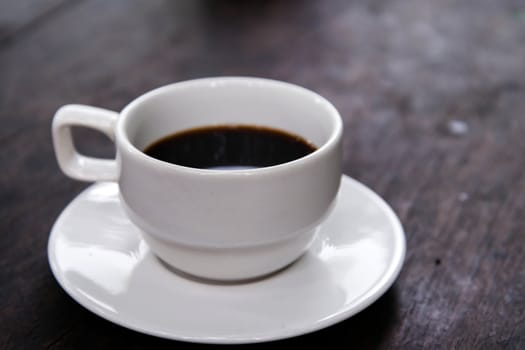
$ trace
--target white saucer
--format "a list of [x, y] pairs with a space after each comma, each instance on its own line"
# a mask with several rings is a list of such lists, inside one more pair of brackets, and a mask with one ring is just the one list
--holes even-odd
[[120, 205], [117, 183], [97, 183], [86, 189], [65, 208], [52, 229], [48, 245], [48, 255], [52, 272], [64, 290], [80, 304], [103, 318], [133, 330], [165, 338], [204, 343], [250, 343], [286, 338], [318, 330], [343, 320], [359, 312], [376, 300], [391, 286], [400, 271], [405, 256], [405, 238], [399, 220], [387, 204], [371, 190], [347, 176], [343, 176], [339, 197], [333, 212], [322, 226], [318, 236], [307, 253], [290, 267], [265, 279], [243, 284], [209, 284], [185, 278], [173, 273], [154, 257], [140, 236], [139, 230], [127, 219]]

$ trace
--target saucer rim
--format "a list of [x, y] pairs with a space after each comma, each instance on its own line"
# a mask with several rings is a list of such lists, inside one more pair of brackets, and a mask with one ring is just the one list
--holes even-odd
[[302, 326], [284, 329], [280, 331], [261, 333], [255, 335], [245, 336], [228, 335], [219, 337], [215, 336], [199, 336], [153, 330], [124, 321], [103, 309], [91, 304], [87, 305], [74, 290], [74, 286], [64, 279], [52, 257], [56, 256], [55, 252], [57, 232], [62, 220], [72, 211], [77, 200], [94, 187], [101, 184], [101, 182], [93, 183], [79, 193], [69, 202], [56, 219], [50, 231], [47, 247], [48, 261], [54, 278], [67, 295], [84, 308], [98, 316], [108, 321], [133, 331], [161, 338], [194, 343], [213, 344], [242, 344], [259, 343], [287, 339], [315, 332], [343, 321], [357, 314], [379, 299], [393, 284], [400, 274], [406, 255], [406, 237], [400, 220], [388, 203], [369, 187], [347, 175], [342, 174], [341, 187], [344, 181], [349, 181], [351, 186], [365, 192], [368, 198], [380, 207], [392, 225], [393, 243], [389, 248], [393, 252], [390, 264], [379, 279], [365, 292], [350, 304], [344, 306], [340, 312], [312, 323], [308, 326]]

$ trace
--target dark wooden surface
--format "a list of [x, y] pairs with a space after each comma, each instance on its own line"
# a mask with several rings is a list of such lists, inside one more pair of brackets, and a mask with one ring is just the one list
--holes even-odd
[[[200, 347], [142, 335], [109, 323], [77, 305], [56, 283], [47, 264], [46, 245], [50, 227], [63, 208], [87, 185], [67, 179], [56, 166], [50, 138], [50, 122], [56, 108], [67, 103], [83, 103], [118, 110], [139, 94], [163, 84], [198, 77], [222, 75], [249, 75], [280, 79], [306, 86], [326, 96], [338, 107], [345, 121], [344, 171], [373, 188], [391, 204], [403, 222], [408, 242], [407, 260], [397, 282], [383, 298], [357, 316], [325, 330], [281, 342], [288, 346], [329, 342], [356, 349], [525, 349], [525, 50], [525, 2], [518, 0], [434, 0], [302, 1], [36, 0], [0, 1], [0, 349], [153, 348]], [[95, 155], [112, 155], [112, 144], [94, 132], [78, 131], [80, 148]]]

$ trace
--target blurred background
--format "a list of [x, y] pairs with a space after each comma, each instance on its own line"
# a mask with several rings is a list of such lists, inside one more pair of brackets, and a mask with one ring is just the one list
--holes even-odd
[[[62, 348], [127, 346], [132, 348], [147, 344], [167, 346], [174, 344], [124, 330], [87, 312], [70, 300], [55, 282], [47, 266], [46, 245], [50, 227], [65, 205], [88, 184], [68, 180], [56, 166], [50, 135], [51, 120], [57, 108], [68, 103], [88, 104], [119, 111], [136, 96], [161, 85], [200, 77], [228, 75], [258, 76], [288, 81], [312, 89], [332, 101], [344, 118], [344, 172], [373, 188], [389, 202], [400, 217], [407, 233], [408, 251], [405, 267], [393, 289], [370, 309], [343, 324], [291, 342], [346, 339], [362, 348], [525, 348], [525, 225], [523, 221], [525, 177], [525, 2], [521, 0], [346, 0], [312, 1], [115, 0], [0, 0], [0, 214], [0, 348]], [[111, 142], [93, 131], [76, 130], [81, 151], [93, 155], [110, 157], [115, 153]], [[88, 340], [82, 324], [89, 324], [93, 333]]]

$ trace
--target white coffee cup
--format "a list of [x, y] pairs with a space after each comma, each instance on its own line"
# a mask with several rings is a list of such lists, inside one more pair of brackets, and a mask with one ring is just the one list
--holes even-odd
[[[221, 77], [194, 80], [172, 84], [151, 91], [135, 99], [119, 113], [90, 106], [68, 105], [61, 107], [55, 114], [52, 127], [55, 152], [62, 171], [72, 178], [87, 181], [119, 181], [121, 204], [130, 219], [140, 230], [154, 254], [177, 270], [200, 277], [219, 280], [240, 280], [269, 274], [292, 263], [306, 251], [318, 227], [333, 206], [341, 178], [341, 154], [342, 120], [332, 104], [316, 93], [292, 84], [267, 79], [238, 77]], [[245, 170], [215, 170], [192, 168], [169, 163], [147, 156], [142, 150], [154, 141], [178, 131], [199, 127], [226, 124], [267, 126], [297, 134], [316, 145], [317, 150], [304, 157], [279, 165]], [[71, 134], [71, 126], [82, 126], [99, 130], [115, 141], [117, 151], [116, 160], [91, 158], [80, 154], [75, 150]]]

